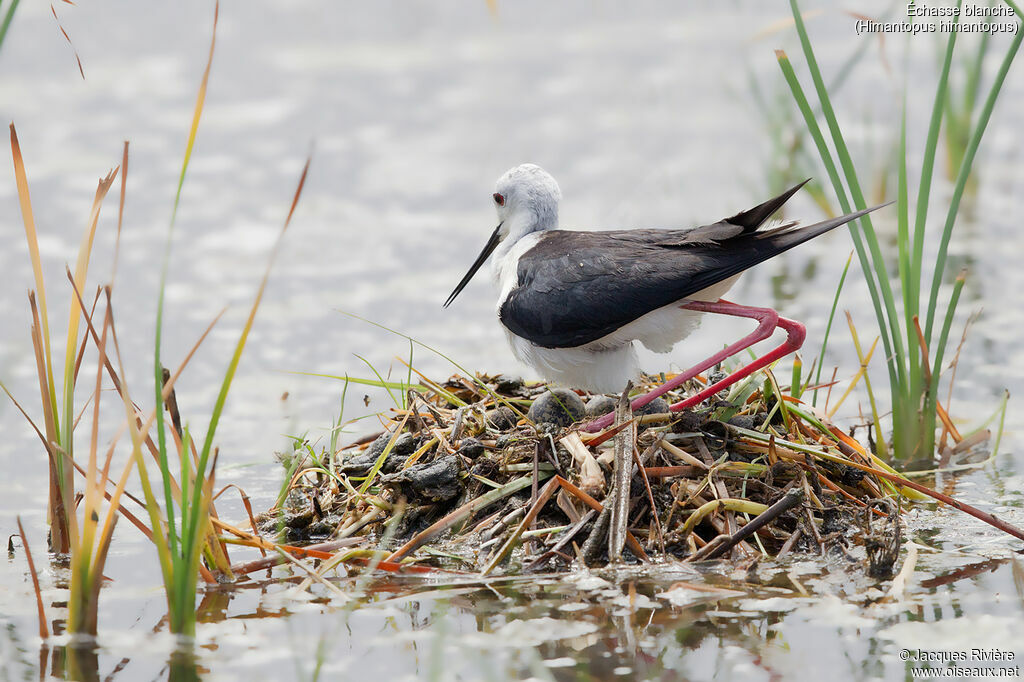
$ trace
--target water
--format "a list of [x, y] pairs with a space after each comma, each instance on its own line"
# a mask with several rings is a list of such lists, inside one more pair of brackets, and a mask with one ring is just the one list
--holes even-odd
[[[763, 111], [751, 96], [751, 81], [785, 104], [773, 47], [799, 54], [790, 31], [773, 25], [789, 15], [784, 3], [697, 3], [683, 10], [670, 3], [501, 3], [495, 16], [485, 3], [261, 3], [223, 4], [207, 102], [174, 233], [163, 356], [176, 365], [222, 306], [228, 311], [177, 386], [182, 411], [201, 430], [310, 147], [313, 167], [249, 342], [219, 435], [222, 481], [244, 486], [258, 510], [271, 504], [282, 474], [271, 458], [295, 434], [321, 440], [339, 407], [341, 383], [295, 373], [372, 376], [356, 352], [384, 373], [410, 352], [406, 340], [337, 312], [348, 311], [411, 335], [472, 368], [518, 373], [493, 314], [493, 293], [484, 278], [474, 282], [447, 312], [439, 307], [493, 228], [491, 185], [506, 168], [528, 160], [541, 164], [562, 183], [562, 224], [571, 227], [683, 226], [720, 218], [765, 198], [778, 158], [767, 121], [785, 109]], [[499, 582], [487, 588], [454, 576], [449, 584], [403, 579], [374, 584], [356, 609], [297, 598], [285, 584], [261, 583], [204, 596], [198, 654], [207, 679], [311, 677], [318, 646], [324, 651], [321, 679], [354, 673], [472, 679], [813, 678], [900, 679], [908, 674], [899, 648], [1020, 648], [1012, 636], [1024, 619], [1006, 555], [1018, 545], [955, 511], [921, 511], [910, 517], [910, 537], [924, 546], [905, 600], [886, 604], [857, 566], [811, 560], [758, 566], [751, 575], [695, 575], [675, 565], [637, 574]], [[98, 178], [120, 161], [122, 140], [132, 141], [125, 219], [114, 297], [130, 388], [146, 397], [160, 261], [192, 109], [208, 48], [213, 10], [208, 2], [113, 3], [55, 8], [83, 63], [84, 81], [48, 7], [22, 4], [0, 56], [0, 103], [18, 131], [31, 185], [56, 339], [62, 334], [68, 296], [62, 265], [73, 260]], [[1015, 199], [1024, 191], [1019, 155], [1024, 79], [1012, 70], [978, 161], [979, 182], [951, 249], [951, 259], [971, 270], [961, 317], [984, 307], [962, 357], [952, 412], [974, 422], [992, 410], [1004, 387], [1019, 396], [1024, 372], [1017, 332], [1024, 308]], [[114, 539], [101, 606], [98, 674], [126, 679], [161, 678], [172, 644], [158, 627], [165, 610], [153, 550], [125, 524]], [[808, 323], [812, 358], [850, 241], [844, 232], [812, 242], [746, 276], [731, 294], [736, 301], [772, 305]], [[32, 284], [12, 175], [0, 177], [0, 377], [35, 413], [25, 290]], [[838, 105], [854, 150], [865, 166], [882, 165], [892, 144], [901, 80], [886, 68], [876, 43], [843, 88]], [[9, 404], [0, 402], [3, 528], [21, 513], [38, 556], [44, 544], [45, 463], [33, 434]], [[20, 549], [0, 569], [0, 670], [7, 679], [37, 679], [40, 658], [31, 590]], [[1021, 524], [1020, 418], [1012, 403], [997, 465], [951, 484], [955, 495]], [[910, 96], [911, 158], [917, 158], [931, 97], [935, 45], [915, 37]], [[848, 16], [828, 8], [809, 23], [828, 74], [861, 44]], [[645, 356], [652, 369], [688, 364], [744, 327], [712, 320], [670, 357]], [[115, 193], [102, 212], [89, 287], [109, 280], [117, 215]], [[861, 281], [853, 274], [842, 299], [868, 344], [874, 319]], [[666, 595], [674, 583], [709, 581], [738, 593], [710, 602]], [[388, 406], [386, 395], [352, 390], [345, 407], [348, 418]], [[44, 594], [51, 620], [61, 618], [60, 572], [44, 565]], [[851, 372], [857, 363], [845, 331], [836, 331], [827, 361]], [[415, 366], [433, 377], [454, 371], [448, 362], [417, 347]], [[819, 212], [806, 196], [797, 196], [790, 215], [817, 219]], [[241, 505], [230, 498], [219, 506], [225, 517], [242, 518]], [[899, 65], [899, 39], [883, 46], [889, 63]], [[990, 74], [1008, 41], [995, 37]], [[958, 570], [965, 576], [953, 582], [925, 582]], [[934, 206], [941, 206], [949, 187], [938, 187]]]

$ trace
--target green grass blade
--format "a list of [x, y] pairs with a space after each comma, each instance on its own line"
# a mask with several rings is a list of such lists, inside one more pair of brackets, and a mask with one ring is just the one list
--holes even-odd
[[298, 375], [334, 379], [348, 383], [362, 385], [376, 388], [400, 390], [404, 388], [420, 391], [429, 390], [426, 385], [410, 382], [406, 383], [382, 380], [378, 379], [369, 379], [356, 377], [352, 377], [348, 375], [336, 375], [324, 373], [308, 372], [295, 371], [297, 372], [289, 372]]
[[[913, 320], [915, 316], [914, 310], [919, 306], [911, 300], [913, 289], [910, 281], [912, 276], [911, 252], [912, 248], [909, 221], [909, 203], [906, 152], [906, 97], [904, 92], [901, 120], [899, 148], [897, 204], [898, 213], [897, 240], [898, 271], [902, 289], [905, 327], [909, 335], [914, 329]], [[908, 358], [908, 391], [914, 391], [919, 384], [920, 374], [919, 354], [910, 351]], [[913, 349], [912, 338], [908, 336], [907, 349]]]
[[345, 401], [347, 395], [347, 391], [350, 383], [346, 376], [342, 391], [340, 402], [339, 413], [336, 422], [332, 422], [332, 426], [330, 436], [330, 454], [333, 456], [338, 450], [338, 438], [344, 425]]
[[1002, 399], [1000, 420], [990, 458], [993, 459], [997, 456], [1004, 431], [1005, 423], [1005, 418], [1010, 394], [1008, 390], [1004, 390], [1004, 395]]
[[[210, 47], [207, 61], [198, 91], [177, 185], [165, 246], [158, 292], [154, 356], [154, 368], [156, 427], [163, 483], [165, 502], [169, 527], [169, 543], [173, 547], [172, 556], [179, 556], [174, 525], [173, 500], [168, 466], [166, 428], [162, 390], [163, 386], [163, 366], [161, 356], [163, 315], [166, 285], [177, 213], [203, 110], [216, 43], [216, 34], [219, 12], [219, 1], [215, 6], [215, 10]], [[189, 481], [181, 480], [182, 496]]]
[[[304, 166], [288, 213], [283, 226], [271, 250], [266, 268], [248, 316], [227, 369], [212, 411], [204, 442], [201, 450], [196, 468], [200, 472], [206, 470], [217, 426], [225, 405], [229, 391], [266, 288], [271, 271], [301, 195], [312, 159], [308, 157]], [[196, 517], [201, 505], [193, 505], [192, 525], [199, 523]]]
[[[948, 84], [957, 34], [955, 30], [950, 32], [935, 95], [924, 151], [916, 205], [912, 268], [909, 283], [913, 288], [909, 297], [914, 303], [913, 315], [919, 314], [920, 298], [920, 285], [923, 256], [924, 237], [935, 158], [944, 110], [943, 104], [948, 98]], [[954, 19], [954, 25], [959, 21], [959, 13]], [[963, 0], [958, 0], [957, 7], [961, 6]]]
[[869, 364], [875, 348], [874, 342], [866, 355], [864, 354], [859, 340], [858, 333], [851, 314], [846, 311], [846, 316], [851, 337], [860, 365], [860, 369], [868, 396], [875, 433], [875, 453], [879, 458], [884, 457], [887, 449], [875, 395], [870, 381]]
[[[851, 252], [847, 260], [838, 283], [823, 337], [821, 349], [819, 353], [818, 365], [816, 375], [814, 381], [814, 385], [820, 385], [826, 350], [839, 300], [853, 257], [853, 252]], [[812, 402], [812, 406], [817, 406], [818, 389], [815, 389]]]
[[[851, 207], [830, 152], [806, 97], [787, 56], [781, 51], [777, 51], [778, 61], [800, 111], [816, 145], [844, 213], [850, 211]], [[870, 260], [859, 231], [851, 224], [850, 233], [863, 272], [875, 313], [886, 356], [891, 386], [899, 386], [899, 380], [893, 347], [881, 301], [881, 297], [875, 279], [874, 270], [870, 264]]]
[[1002, 62], [980, 113], [979, 118], [964, 154], [954, 187], [940, 243], [932, 281], [924, 334], [926, 342], [930, 345], [939, 290], [944, 272], [952, 231], [974, 159], [1008, 72], [1024, 38], [1024, 30], [1018, 30]]
[[408, 419], [408, 413], [399, 424], [389, 439], [385, 447], [375, 461], [358, 490], [359, 494], [364, 494], [372, 484], [393, 449], [395, 443], [401, 434]]
[[[78, 296], [72, 296], [69, 308], [69, 319], [67, 328], [63, 385], [63, 402], [64, 414], [61, 427], [59, 444], [69, 461], [74, 459], [73, 436], [75, 417], [76, 353], [78, 348], [78, 333], [84, 311]], [[84, 291], [101, 205], [117, 173], [116, 168], [98, 183], [90, 213], [78, 252], [72, 283], [76, 292]], [[61, 456], [56, 459], [62, 493], [69, 498], [73, 493], [73, 470]], [[78, 539], [77, 516], [73, 507], [66, 507], [68, 512], [68, 522], [73, 543]]]
[[[164, 413], [163, 390], [165, 379], [164, 371], [158, 360], [157, 365], [158, 376], [155, 387], [156, 399], [156, 422], [158, 459], [164, 496], [164, 506], [168, 527], [167, 538], [170, 554], [177, 557], [180, 553], [178, 543], [179, 537], [176, 518], [174, 497], [172, 487], [173, 478], [170, 473], [170, 466], [167, 443], [167, 425]], [[183, 510], [187, 502], [187, 483], [189, 479], [186, 475], [189, 462], [187, 452], [183, 451], [181, 458], [182, 476], [180, 484], [180, 506]], [[160, 319], [162, 312], [158, 310], [158, 320], [155, 341], [155, 354], [158, 359], [162, 341]]]
[[[163, 580], [165, 586], [169, 586], [173, 583], [174, 569], [174, 561], [171, 554], [160, 511], [160, 505], [155, 498], [142, 452], [142, 437], [138, 429], [132, 407], [126, 403], [126, 410], [133, 446], [133, 451], [132, 455], [138, 472], [146, 508], [148, 513], [154, 543], [156, 547]], [[168, 593], [169, 609], [171, 597]]]
[[[407, 364], [407, 369], [406, 386], [408, 390], [412, 385], [412, 379], [414, 355], [414, 344], [409, 340], [409, 358]], [[407, 394], [407, 390], [403, 390], [403, 402]]]
[[392, 400], [398, 409], [404, 409], [404, 401], [398, 399], [392, 391], [392, 387], [400, 391], [404, 390], [404, 385], [398, 382], [387, 382], [371, 363], [364, 357], [355, 353], [353, 355], [362, 361], [374, 374], [377, 378], [377, 385], [385, 389]]
[[20, 0], [12, 0], [11, 4], [8, 8], [3, 20], [2, 24], [0, 24], [0, 47], [2, 47], [4, 41], [16, 10], [19, 4]]
[[[507, 406], [520, 417], [524, 416], [522, 410], [505, 398], [496, 393], [473, 373], [442, 352], [412, 337], [373, 321], [350, 312], [338, 310], [343, 314], [374, 326], [406, 339], [446, 360], [463, 373], [464, 376], [472, 381], [498, 403]], [[464, 403], [456, 398], [453, 404], [457, 404]]]
[[[792, 12], [800, 41], [818, 96], [827, 125], [855, 207], [859, 209], [865, 208], [866, 204], [850, 153], [841, 130], [812, 47], [796, 0], [790, 0]], [[900, 360], [906, 357], [898, 316], [895, 309], [895, 299], [878, 242], [870, 216], [864, 216], [858, 223], [863, 227], [864, 239], [871, 254], [870, 264], [874, 267], [886, 314], [884, 319], [880, 319], [880, 327], [885, 324], [889, 325], [894, 355], [890, 356], [900, 380], [899, 385], [906, 386], [907, 380], [905, 368]], [[851, 235], [858, 229], [855, 223], [851, 223]]]
[[793, 358], [790, 390], [790, 394], [793, 398], [800, 399], [802, 392], [801, 380], [802, 368], [802, 361], [798, 353]]
[[829, 178], [835, 190], [843, 212], [850, 212], [850, 205], [845, 188], [841, 180], [831, 152], [817, 122], [816, 116], [801, 86], [789, 59], [785, 52], [781, 50], [776, 50], [776, 57], [792, 95], [803, 117], [809, 132], [814, 142]]
[[[177, 546], [177, 538], [173, 538], [172, 551], [176, 554], [180, 554], [184, 549], [195, 530], [187, 525], [190, 506], [194, 499], [190, 493], [190, 485], [194, 477], [199, 478], [203, 472], [197, 472], [193, 475], [191, 451], [192, 438], [189, 426], [185, 423], [181, 439], [180, 464], [180, 483], [179, 506], [181, 514], [181, 527], [180, 532], [181, 550]], [[168, 511], [169, 529], [169, 535], [173, 533], [173, 507], [169, 507]], [[169, 476], [165, 476], [165, 481], [168, 485], [168, 494], [169, 496]], [[172, 503], [172, 499], [168, 496], [168, 506]]]
[[47, 434], [51, 440], [58, 440], [60, 431], [59, 415], [55, 385], [45, 284], [31, 199], [25, 166], [14, 124], [10, 123], [11, 150], [17, 190], [35, 283], [35, 292], [38, 303], [45, 366], [49, 397], [49, 405], [44, 407], [54, 421], [52, 434]]
[[[174, 631], [194, 637], [196, 624], [195, 605], [200, 560], [208, 526], [215, 478], [216, 455], [207, 472], [197, 470], [189, 503], [190, 507], [188, 511], [193, 525], [188, 528], [188, 534], [183, 534], [182, 542], [183, 554], [181, 564], [181, 574], [178, 586], [178, 609], [179, 629]], [[185, 453], [191, 449], [191, 439], [187, 436], [183, 439]], [[186, 517], [185, 510], [183, 506], [183, 523]], [[183, 485], [183, 495], [187, 486]], [[189, 459], [187, 455], [182, 459]]]
[[959, 169], [969, 136], [982, 79], [984, 62], [989, 50], [991, 36], [991, 32], [983, 32], [980, 38], [977, 49], [967, 65], [966, 83], [959, 108], [954, 105], [952, 95], [948, 93], [946, 107], [947, 117], [945, 127], [948, 151], [949, 177], [954, 178]]
[[201, 80], [188, 137], [181, 170], [179, 176], [172, 212], [171, 224], [173, 229], [184, 183], [193, 150], [202, 112], [204, 107], [210, 72], [216, 44], [216, 35], [219, 12], [219, 1], [215, 5], [215, 10], [211, 41], [207, 63]]
[[937, 400], [938, 384], [949, 333], [961, 292], [966, 281], [966, 272], [961, 272], [956, 279], [943, 323], [938, 343], [935, 347], [929, 349], [934, 358], [929, 392], [927, 396], [927, 403], [924, 410], [926, 414], [930, 414], [934, 423], [935, 411], [934, 406]]
[[[208, 522], [208, 513], [203, 511], [203, 490], [212, 471], [197, 467], [194, 472], [190, 471], [188, 448], [191, 444], [191, 437], [186, 433], [183, 450], [183, 475], [190, 476], [181, 482], [182, 536], [182, 556], [186, 564], [186, 572], [197, 573], [199, 550], [202, 544]], [[194, 588], [188, 596], [193, 599], [195, 594]], [[195, 568], [190, 568], [195, 558]]]
[[267, 266], [245, 324], [227, 370], [211, 416], [210, 423], [199, 460], [199, 467], [204, 468], [210, 451], [217, 424], [227, 398], [228, 392], [239, 363], [267, 284], [271, 270], [278, 254], [286, 232], [289, 226], [306, 180], [311, 160], [307, 158], [286, 220], [271, 250]]

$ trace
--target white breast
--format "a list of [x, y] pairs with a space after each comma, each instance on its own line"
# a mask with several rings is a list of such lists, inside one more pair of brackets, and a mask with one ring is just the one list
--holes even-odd
[[544, 233], [540, 232], [534, 232], [524, 236], [516, 241], [507, 251], [502, 251], [500, 245], [493, 260], [492, 275], [495, 285], [499, 290], [497, 307], [500, 311], [501, 306], [512, 290], [518, 286], [518, 263], [523, 254], [535, 246]]

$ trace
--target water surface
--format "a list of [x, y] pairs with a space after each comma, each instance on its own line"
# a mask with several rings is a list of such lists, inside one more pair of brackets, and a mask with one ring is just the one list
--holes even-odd
[[[223, 3], [208, 98], [174, 233], [163, 352], [167, 364], [177, 364], [221, 307], [229, 310], [178, 385], [179, 404], [201, 430], [307, 153], [313, 150], [312, 171], [251, 337], [219, 435], [221, 481], [244, 486], [258, 509], [271, 505], [282, 473], [271, 457], [293, 434], [321, 440], [339, 408], [341, 383], [296, 373], [372, 375], [355, 352], [384, 372], [410, 353], [406, 340], [337, 312], [348, 311], [413, 336], [473, 369], [519, 373], [493, 315], [493, 291], [481, 276], [448, 311], [439, 307], [492, 230], [491, 185], [506, 168], [528, 160], [542, 165], [562, 183], [562, 225], [575, 228], [683, 226], [714, 220], [760, 201], [772, 191], [781, 161], [770, 122], [789, 107], [772, 49], [798, 53], [784, 3], [549, 3], [501, 3], [496, 15], [484, 3]], [[1006, 557], [1018, 545], [953, 510], [912, 513], [909, 536], [923, 548], [905, 600], [879, 601], [888, 585], [870, 582], [857, 567], [804, 557], [742, 575], [667, 565], [644, 571], [480, 584], [455, 576], [383, 581], [350, 606], [298, 598], [282, 583], [207, 594], [201, 606], [200, 663], [207, 679], [311, 678], [319, 646], [324, 680], [346, 673], [446, 679], [802, 679], [900, 679], [908, 674], [900, 648], [1016, 648], [1024, 614]], [[73, 260], [98, 178], [120, 161], [122, 140], [132, 141], [125, 219], [114, 297], [130, 387], [147, 396], [157, 283], [188, 126], [209, 43], [213, 10], [209, 2], [120, 3], [55, 8], [83, 63], [84, 81], [48, 7], [22, 4], [0, 56], [0, 101], [18, 131], [27, 164], [56, 334], [67, 319], [63, 264]], [[961, 358], [952, 412], [976, 424], [1003, 392], [1024, 389], [1024, 357], [1018, 334], [1024, 302], [1017, 200], [1024, 192], [1020, 158], [1024, 79], [1012, 70], [979, 158], [977, 193], [967, 200], [950, 258], [970, 274], [955, 335], [971, 312], [983, 310]], [[98, 674], [123, 679], [161, 679], [172, 642], [158, 631], [164, 609], [153, 551], [126, 524], [115, 537], [101, 611]], [[851, 239], [839, 231], [746, 274], [731, 294], [739, 302], [775, 305], [810, 328], [805, 359], [814, 357]], [[858, 163], [873, 171], [891, 160], [902, 83], [900, 39], [871, 45], [837, 100]], [[32, 284], [12, 172], [0, 176], [0, 378], [34, 410], [26, 291]], [[38, 442], [10, 404], [0, 403], [1, 523], [9, 533], [21, 513], [38, 553], [43, 546], [46, 468]], [[8, 679], [38, 679], [41, 655], [23, 557], [19, 550], [0, 569], [0, 672]], [[1022, 525], [1019, 412], [1011, 405], [1001, 453], [995, 465], [948, 485], [959, 497]], [[912, 159], [920, 156], [938, 44], [915, 37], [908, 66]], [[860, 46], [850, 17], [825, 5], [809, 24], [828, 74]], [[742, 324], [712, 320], [670, 356], [644, 356], [652, 370], [686, 365], [742, 331]], [[102, 212], [89, 288], [109, 280], [116, 229], [116, 198]], [[842, 299], [869, 344], [874, 318], [860, 277], [852, 274]], [[857, 362], [845, 330], [838, 330], [825, 362], [851, 375]], [[351, 390], [345, 408], [347, 418], [388, 407], [386, 395]], [[716, 601], [699, 600], [675, 583], [707, 581], [735, 592]], [[50, 618], [61, 618], [60, 571], [43, 569]], [[413, 363], [435, 377], [454, 371], [447, 361], [417, 347]], [[789, 215], [815, 221], [821, 212], [806, 195], [795, 197]], [[1009, 39], [996, 36], [986, 73], [993, 73]], [[947, 183], [935, 191], [932, 229], [938, 229]], [[220, 513], [241, 519], [241, 505], [227, 499]], [[895, 215], [881, 216], [878, 225], [890, 235]], [[752, 81], [766, 94], [767, 109], [752, 95]], [[342, 579], [341, 588], [359, 595], [364, 587]]]

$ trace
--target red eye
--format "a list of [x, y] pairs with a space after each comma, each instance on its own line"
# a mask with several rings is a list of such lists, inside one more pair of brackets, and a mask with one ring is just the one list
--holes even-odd
[[496, 202], [498, 206], [504, 206], [505, 202], [505, 199], [503, 195], [499, 193], [494, 193], [493, 196], [494, 201]]

